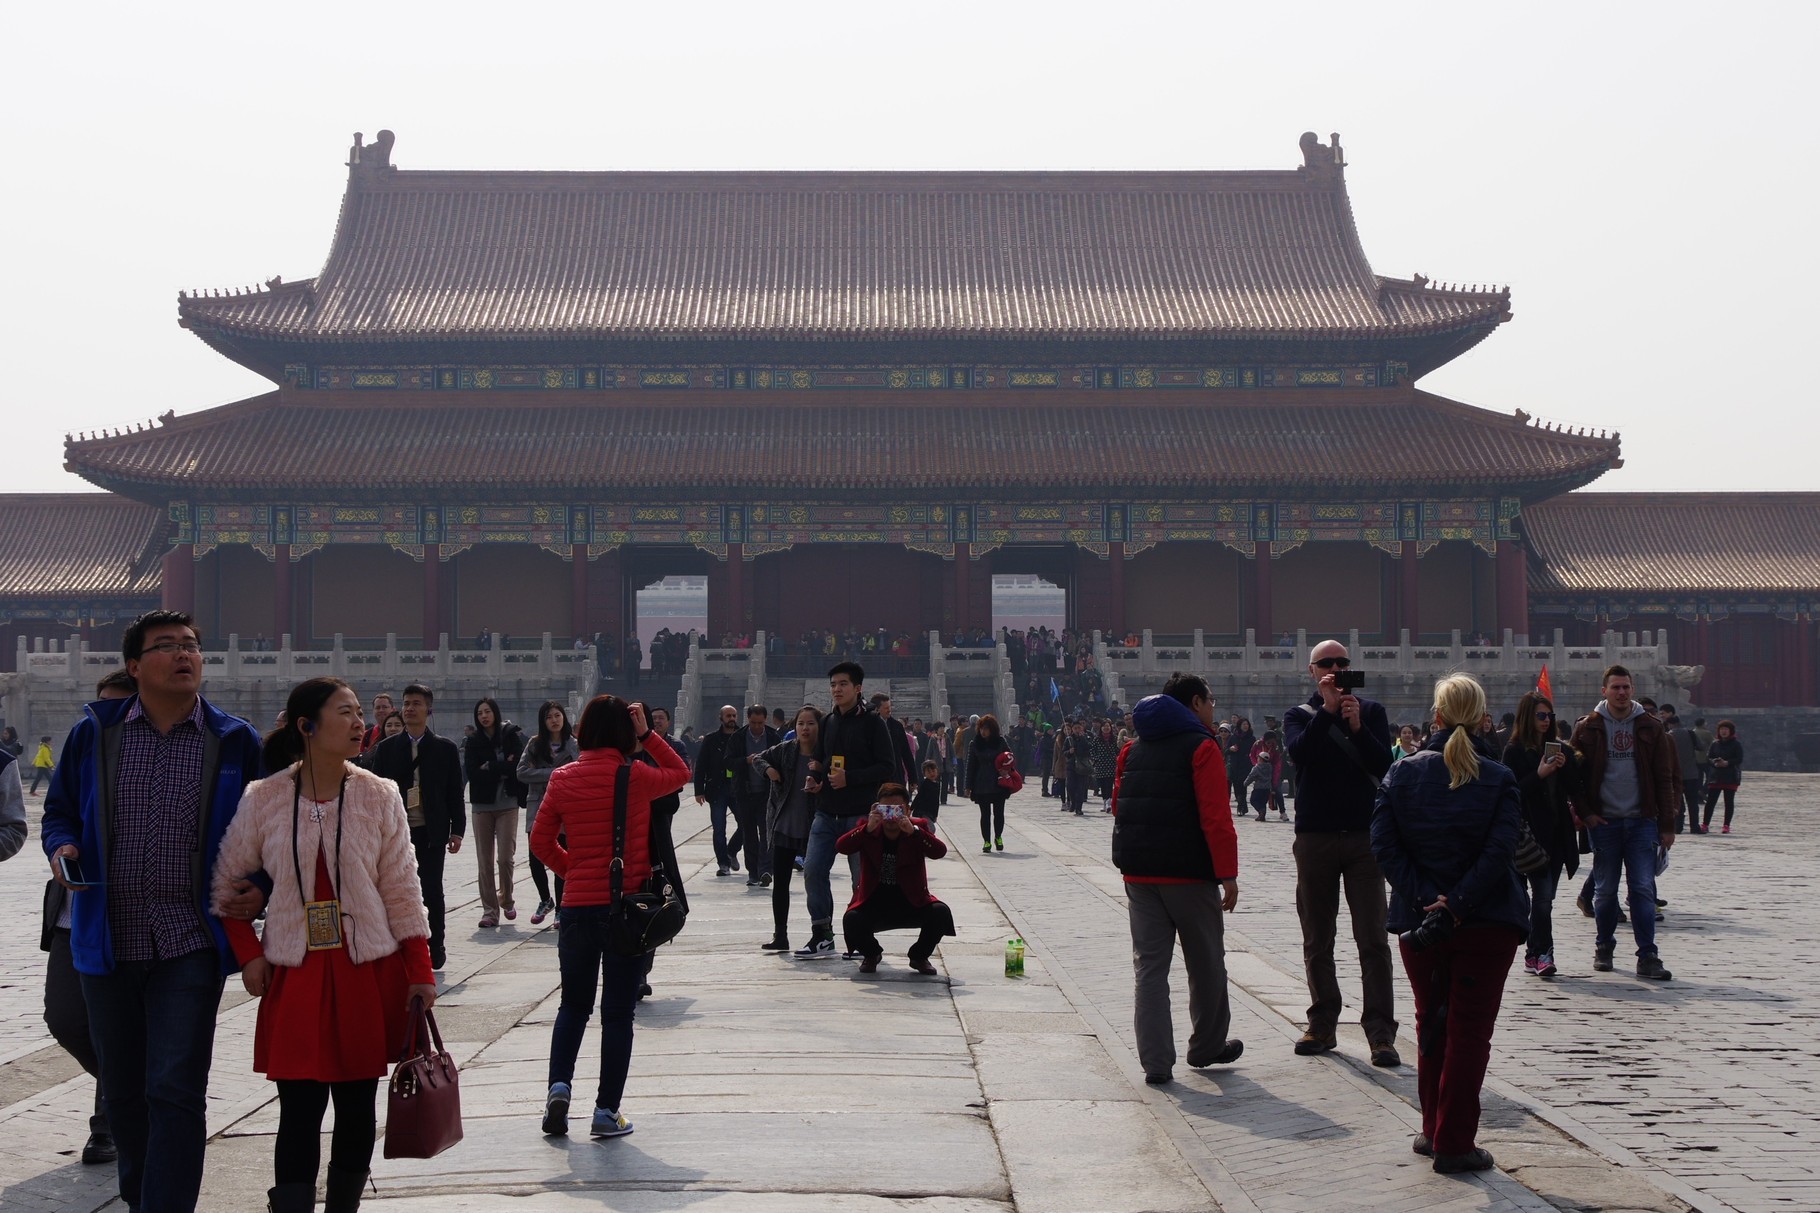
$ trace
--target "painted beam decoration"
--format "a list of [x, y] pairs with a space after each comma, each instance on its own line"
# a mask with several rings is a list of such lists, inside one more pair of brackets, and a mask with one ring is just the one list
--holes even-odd
[[1393, 385], [1407, 375], [1407, 365], [1395, 361], [1370, 364], [1168, 366], [1150, 365], [1074, 366], [963, 365], [959, 366], [579, 366], [498, 365], [438, 367], [287, 365], [283, 378], [289, 386], [306, 389], [395, 391], [399, 390], [650, 391], [678, 390], [783, 391], [901, 390], [905, 391], [1091, 389], [1139, 390], [1316, 388], [1367, 389]]
[[206, 551], [220, 545], [255, 546], [268, 554], [279, 543], [310, 551], [328, 544], [378, 544], [413, 548], [432, 543], [458, 548], [481, 544], [536, 545], [558, 550], [577, 544], [603, 549], [629, 544], [696, 546], [738, 543], [773, 551], [795, 544], [874, 543], [910, 545], [922, 550], [950, 550], [953, 544], [1023, 545], [1124, 543], [1139, 551], [1164, 542], [1252, 543], [1368, 542], [1389, 550], [1399, 542], [1469, 541], [1492, 553], [1500, 540], [1511, 541], [1518, 502], [1508, 499], [1341, 502], [1215, 501], [919, 502], [855, 505], [778, 501], [641, 505], [559, 502], [496, 505], [280, 503], [172, 503], [170, 516], [179, 521], [179, 539]]

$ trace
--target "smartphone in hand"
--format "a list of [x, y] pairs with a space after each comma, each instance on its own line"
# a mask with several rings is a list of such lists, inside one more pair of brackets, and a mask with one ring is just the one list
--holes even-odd
[[99, 887], [103, 882], [88, 879], [83, 868], [80, 858], [63, 855], [57, 857], [58, 871], [64, 882], [73, 888], [80, 889]]

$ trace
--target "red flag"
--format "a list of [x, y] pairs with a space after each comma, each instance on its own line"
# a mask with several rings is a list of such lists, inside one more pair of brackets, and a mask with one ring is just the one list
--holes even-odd
[[1539, 695], [1553, 703], [1553, 695], [1546, 662], [1542, 668], [1537, 682], [1536, 690]]

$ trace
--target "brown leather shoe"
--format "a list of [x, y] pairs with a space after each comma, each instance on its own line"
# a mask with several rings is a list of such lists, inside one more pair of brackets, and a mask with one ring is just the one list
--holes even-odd
[[932, 976], [937, 974], [937, 969], [929, 959], [909, 958], [910, 967], [919, 974]]
[[1318, 1034], [1312, 1031], [1306, 1031], [1294, 1045], [1294, 1053], [1301, 1056], [1312, 1056], [1331, 1051], [1337, 1047], [1336, 1037], [1331, 1034]]
[[1370, 1059], [1373, 1066], [1381, 1068], [1396, 1068], [1402, 1066], [1402, 1060], [1398, 1051], [1393, 1043], [1387, 1042], [1371, 1044], [1370, 1051]]

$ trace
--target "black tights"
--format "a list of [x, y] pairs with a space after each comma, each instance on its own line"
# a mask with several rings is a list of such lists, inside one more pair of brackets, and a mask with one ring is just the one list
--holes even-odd
[[795, 870], [794, 860], [800, 849], [793, 845], [773, 847], [771, 856], [772, 886], [772, 903], [775, 939], [787, 939], [787, 926], [790, 904], [790, 883]]
[[562, 877], [554, 877], [555, 894], [552, 898], [550, 885], [551, 875], [544, 864], [534, 855], [528, 855], [530, 872], [534, 886], [539, 896], [540, 902], [550, 902], [553, 906], [560, 905], [563, 886]]
[[989, 844], [1002, 835], [1004, 830], [1006, 799], [1001, 796], [980, 803], [980, 825], [983, 841]]
[[280, 1120], [275, 1143], [274, 1174], [275, 1184], [315, 1184], [320, 1167], [320, 1137], [322, 1121], [332, 1094], [336, 1112], [331, 1142], [330, 1167], [362, 1176], [370, 1170], [376, 1131], [375, 1101], [379, 1078], [331, 1083], [306, 1080], [277, 1080], [280, 1108]]
[[1725, 788], [1713, 787], [1708, 789], [1704, 810], [1702, 828], [1710, 828], [1715, 807], [1722, 793], [1724, 800], [1723, 826], [1729, 827], [1733, 820], [1736, 788]]

